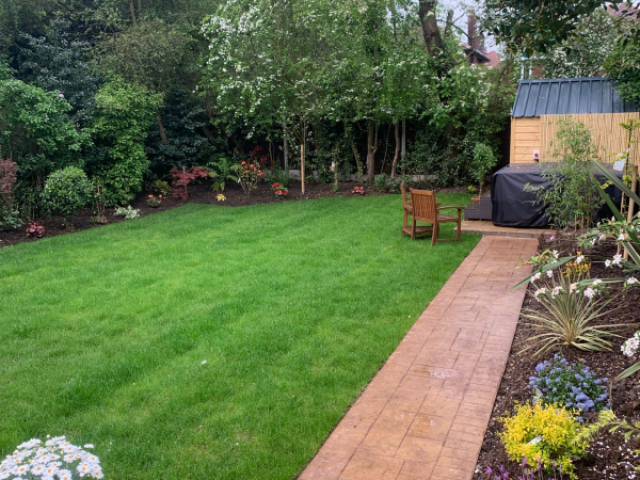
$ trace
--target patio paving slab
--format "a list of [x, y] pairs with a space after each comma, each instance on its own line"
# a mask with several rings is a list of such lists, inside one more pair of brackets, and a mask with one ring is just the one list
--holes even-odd
[[431, 480], [448, 479], [471, 480], [511, 346], [526, 288], [510, 289], [531, 273], [531, 267], [521, 265], [519, 259], [527, 259], [536, 253], [537, 240], [485, 236], [458, 268], [422, 314], [383, 367], [354, 404], [301, 475], [298, 480]]

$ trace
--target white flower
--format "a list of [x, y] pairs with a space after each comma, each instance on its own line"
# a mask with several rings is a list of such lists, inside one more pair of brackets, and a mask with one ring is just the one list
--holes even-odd
[[590, 287], [586, 289], [585, 288], [584, 295], [590, 299], [591, 299], [594, 297], [595, 293], [595, 291]]
[[29, 466], [27, 465], [18, 465], [16, 466], [15, 466], [12, 473], [15, 475], [29, 474]]
[[621, 233], [618, 237], [618, 241], [625, 241], [625, 237], [624, 234]]
[[612, 261], [610, 260], [606, 260], [605, 262], [605, 266], [608, 268], [612, 265]]
[[580, 264], [584, 259], [584, 255], [581, 255], [577, 257], [575, 261], [576, 264]]
[[57, 473], [58, 478], [61, 480], [72, 480], [72, 472], [68, 470], [64, 469], [66, 470], [59, 470]]
[[86, 449], [93, 449], [94, 447], [94, 445], [92, 444], [85, 444], [84, 447]]
[[631, 285], [638, 283], [638, 279], [635, 277], [630, 277], [626, 280], [626, 284]]
[[201, 365], [205, 365], [207, 362], [207, 360], [203, 360], [200, 364]]
[[552, 278], [553, 276], [553, 270], [548, 270], [547, 269], [546, 274], [548, 278]]
[[39, 465], [35, 465], [31, 470], [31, 473], [37, 476], [42, 476], [45, 472], [45, 466], [40, 464]]
[[578, 284], [576, 283], [572, 283], [570, 286], [570, 293], [572, 293], [577, 290], [578, 286]]
[[561, 286], [558, 286], [554, 287], [551, 293], [553, 299], [554, 298], [562, 291], [563, 291], [563, 287]]
[[534, 293], [534, 297], [537, 299], [540, 295], [544, 295], [546, 292], [546, 288], [543, 287], [539, 289]]
[[77, 470], [80, 475], [80, 476], [84, 476], [88, 474], [92, 471], [91, 465], [86, 462], [83, 462], [78, 465]]
[[600, 279], [596, 279], [592, 282], [592, 286], [596, 286], [602, 284], [602, 280]]
[[541, 273], [539, 272], [537, 272], [531, 279], [532, 282], [535, 282], [541, 278]]
[[621, 267], [622, 255], [620, 254], [616, 254], [618, 255], [615, 255], [611, 263], [612, 265], [619, 266]]

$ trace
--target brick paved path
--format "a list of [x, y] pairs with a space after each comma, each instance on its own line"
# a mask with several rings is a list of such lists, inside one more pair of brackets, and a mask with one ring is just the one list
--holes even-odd
[[519, 258], [527, 259], [536, 252], [537, 240], [495, 237], [484, 237], [454, 273], [417, 321], [387, 362], [346, 415], [298, 479], [305, 480], [469, 480], [472, 476], [511, 346], [526, 288], [511, 290], [514, 285], [531, 273], [530, 267], [517, 268]]

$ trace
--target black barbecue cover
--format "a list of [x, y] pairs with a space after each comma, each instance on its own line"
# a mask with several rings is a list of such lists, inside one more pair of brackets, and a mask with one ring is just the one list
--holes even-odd
[[[530, 164], [511, 164], [501, 169], [492, 176], [492, 202], [493, 206], [492, 219], [496, 226], [544, 228], [549, 226], [549, 221], [545, 211], [547, 206], [537, 203], [536, 193], [531, 191], [525, 191], [525, 184], [534, 187], [549, 187], [553, 180], [542, 175], [543, 171], [551, 171], [555, 164], [549, 163], [532, 163]], [[616, 204], [620, 205], [621, 197], [621, 191], [615, 187], [609, 186], [606, 190]], [[612, 213], [606, 204], [598, 213], [596, 219], [610, 217]], [[602, 178], [602, 174], [598, 171], [595, 176]], [[618, 176], [622, 177], [622, 172], [615, 172]]]

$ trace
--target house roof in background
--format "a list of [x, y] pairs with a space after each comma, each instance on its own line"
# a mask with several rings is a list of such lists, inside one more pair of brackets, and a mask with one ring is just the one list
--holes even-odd
[[542, 115], [561, 114], [598, 114], [632, 112], [638, 112], [636, 103], [622, 100], [612, 81], [601, 77], [593, 77], [591, 78], [556, 79], [521, 80], [512, 112], [513, 118], [534, 118]]

